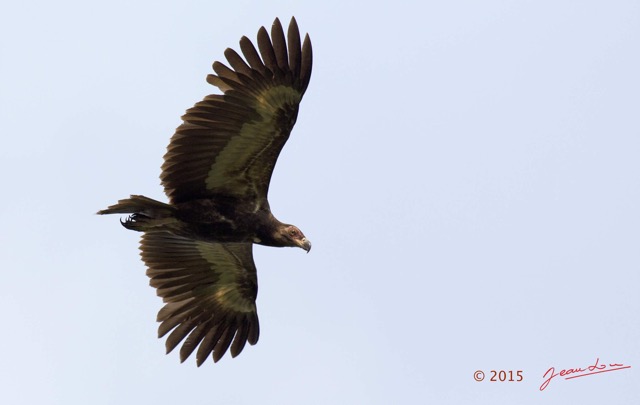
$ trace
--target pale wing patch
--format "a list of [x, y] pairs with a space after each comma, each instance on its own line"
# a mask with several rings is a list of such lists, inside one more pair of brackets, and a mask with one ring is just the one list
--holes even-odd
[[291, 87], [281, 85], [269, 89], [262, 94], [262, 96], [257, 99], [256, 111], [264, 117], [267, 116], [273, 116], [273, 112], [280, 108], [285, 104], [294, 105], [300, 104], [301, 96], [299, 91]]
[[245, 276], [244, 272], [251, 271], [245, 267], [242, 261], [229, 249], [225, 245], [202, 242], [197, 242], [197, 248], [201, 255], [210, 265], [219, 277], [212, 292], [213, 297], [221, 306], [245, 313], [256, 311], [255, 302], [246, 298], [242, 293], [240, 282]]
[[[271, 144], [280, 136], [287, 136], [283, 134], [275, 121], [276, 114], [284, 105], [297, 105], [301, 99], [300, 92], [288, 86], [277, 86], [264, 92], [256, 100], [255, 108], [262, 118], [259, 122], [253, 121], [242, 126], [239, 135], [232, 140], [218, 155], [212, 164], [206, 180], [207, 189], [225, 190], [232, 194], [241, 194], [246, 195], [248, 188], [254, 186], [247, 174], [251, 171], [253, 164], [263, 154], [270, 149]], [[246, 152], [253, 149], [253, 153]]]

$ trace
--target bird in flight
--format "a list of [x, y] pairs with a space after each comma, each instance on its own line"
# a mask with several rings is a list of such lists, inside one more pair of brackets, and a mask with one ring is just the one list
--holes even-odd
[[182, 342], [180, 357], [182, 363], [195, 351], [198, 367], [210, 356], [217, 362], [229, 349], [232, 357], [238, 356], [248, 341], [253, 346], [259, 339], [259, 323], [256, 309], [257, 275], [252, 253], [253, 244], [277, 247], [299, 247], [308, 252], [312, 245], [299, 228], [276, 219], [271, 212], [267, 197], [271, 176], [278, 157], [296, 121], [300, 102], [308, 86], [312, 68], [312, 46], [308, 35], [301, 41], [297, 22], [292, 17], [286, 36], [278, 18], [272, 24], [271, 37], [263, 26], [257, 33], [257, 49], [247, 37], [241, 37], [240, 46], [244, 59], [230, 47], [224, 53], [229, 66], [216, 61], [206, 80], [224, 93], [207, 96], [187, 111], [166, 149], [160, 179], [170, 203], [164, 203], [136, 194], [102, 210], [98, 214], [130, 214], [121, 224], [126, 228], [144, 233], [140, 244], [141, 256], [147, 267], [151, 285], [163, 299], [164, 305], [157, 315], [159, 338], [167, 334], [166, 349], [168, 354]]

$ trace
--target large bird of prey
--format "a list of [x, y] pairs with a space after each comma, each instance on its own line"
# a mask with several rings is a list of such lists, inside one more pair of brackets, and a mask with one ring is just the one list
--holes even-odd
[[197, 366], [201, 365], [210, 354], [216, 363], [229, 348], [233, 358], [242, 351], [246, 343], [255, 344], [260, 336], [256, 308], [257, 276], [251, 249], [254, 243], [274, 247], [299, 247], [308, 252], [312, 244], [296, 226], [282, 223], [272, 215], [267, 198], [269, 184], [276, 161], [296, 121], [300, 101], [308, 86], [312, 68], [312, 48], [308, 34], [301, 43], [297, 22], [292, 17], [286, 38], [279, 19], [274, 20], [270, 36], [263, 26], [257, 33], [257, 50], [247, 37], [241, 37], [240, 46], [244, 59], [234, 50], [226, 48], [225, 55], [230, 67], [216, 61], [206, 81], [222, 90], [222, 95], [209, 95], [186, 112], [167, 149], [160, 179], [170, 202], [167, 204], [134, 194], [97, 214], [132, 214], [121, 224], [128, 229], [143, 232], [140, 248], [150, 282], [165, 303], [158, 314], [159, 338], [171, 332], [166, 341], [167, 354], [181, 343], [180, 358], [182, 362], [196, 350]]

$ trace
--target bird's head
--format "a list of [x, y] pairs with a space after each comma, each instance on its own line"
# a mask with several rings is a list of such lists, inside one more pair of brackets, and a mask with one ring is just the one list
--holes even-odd
[[283, 225], [280, 229], [279, 239], [283, 242], [285, 246], [299, 247], [303, 249], [308, 253], [311, 248], [311, 243], [305, 236], [300, 229], [293, 225]]

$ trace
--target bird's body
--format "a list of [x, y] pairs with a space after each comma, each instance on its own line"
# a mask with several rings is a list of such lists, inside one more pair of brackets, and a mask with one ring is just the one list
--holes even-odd
[[165, 231], [180, 236], [209, 242], [228, 243], [252, 243], [275, 247], [282, 247], [289, 246], [286, 242], [277, 237], [277, 230], [282, 226], [287, 226], [276, 219], [272, 214], [267, 203], [257, 205], [232, 197], [222, 195], [211, 198], [205, 198], [193, 200], [171, 205], [162, 203], [143, 196], [132, 196], [128, 199], [122, 200], [113, 208], [101, 211], [100, 214], [121, 213], [134, 213], [121, 224], [128, 229], [145, 232], [154, 232]]
[[[255, 208], [255, 206], [234, 198], [222, 196], [218, 198], [206, 199], [200, 199], [177, 204], [178, 209], [176, 216], [186, 227], [187, 232], [191, 232], [194, 238], [219, 242], [247, 242], [260, 244], [260, 240], [266, 240], [268, 231], [273, 231], [277, 226], [277, 221], [271, 213], [268, 206]], [[273, 244], [265, 243], [265, 245], [274, 246]]]
[[269, 183], [278, 157], [297, 119], [299, 104], [310, 80], [312, 60], [311, 44], [308, 36], [301, 42], [295, 18], [291, 20], [286, 40], [280, 21], [275, 19], [270, 36], [263, 26], [258, 33], [258, 51], [246, 36], [239, 41], [244, 58], [231, 49], [224, 51], [231, 68], [216, 61], [213, 66], [216, 75], [208, 75], [207, 81], [223, 90], [223, 95], [210, 95], [187, 111], [169, 144], [162, 168], [161, 180], [170, 201], [165, 203], [135, 194], [97, 213], [102, 214], [132, 214], [121, 223], [128, 229], [144, 232], [140, 247], [150, 281], [166, 304], [158, 314], [160, 337], [171, 331], [166, 343], [168, 353], [182, 341], [180, 355], [182, 362], [197, 348], [197, 364], [201, 365], [210, 354], [217, 362], [230, 347], [233, 357], [241, 352], [246, 342], [256, 344], [259, 330], [255, 301], [257, 294], [257, 277], [252, 255], [253, 244], [277, 247], [293, 246], [309, 251], [312, 245], [297, 227], [280, 222], [272, 215], [267, 198]]

